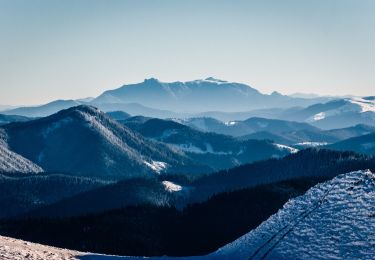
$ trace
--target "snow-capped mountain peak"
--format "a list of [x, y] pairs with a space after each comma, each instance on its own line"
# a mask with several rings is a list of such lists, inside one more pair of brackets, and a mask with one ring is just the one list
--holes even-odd
[[360, 112], [375, 112], [375, 99], [361, 98], [352, 98], [347, 100], [352, 104], [354, 104], [360, 107]]

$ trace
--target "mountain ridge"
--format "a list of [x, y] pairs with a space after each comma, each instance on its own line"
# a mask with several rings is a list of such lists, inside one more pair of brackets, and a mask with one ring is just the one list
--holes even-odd
[[45, 170], [97, 176], [129, 177], [133, 174], [146, 176], [151, 173], [157, 173], [174, 169], [187, 170], [189, 164], [194, 170], [194, 163], [186, 157], [171, 150], [162, 144], [145, 140], [142, 136], [117, 122], [93, 106], [80, 106], [67, 109], [47, 117], [20, 123], [13, 123], [3, 126], [9, 137], [7, 141], [9, 146], [12, 150], [41, 165]]

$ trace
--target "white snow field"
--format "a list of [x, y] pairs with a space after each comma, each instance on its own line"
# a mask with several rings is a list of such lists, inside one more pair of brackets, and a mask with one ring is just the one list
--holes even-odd
[[0, 236], [0, 259], [5, 260], [22, 260], [26, 259], [31, 260], [69, 260], [78, 259], [77, 257], [84, 254], [76, 251], [69, 250], [52, 247], [34, 243], [24, 241], [7, 237]]
[[[279, 211], [264, 222], [257, 228], [209, 255], [204, 256], [188, 257], [178, 259], [375, 259], [375, 174], [368, 171], [358, 171], [340, 175], [329, 181], [316, 185], [303, 195], [290, 200]], [[29, 259], [78, 259], [145, 259], [141, 257], [120, 257], [77, 252], [49, 247], [7, 238], [0, 237], [0, 256], [6, 259], [23, 259], [26, 253], [30, 254]], [[150, 259], [176, 259], [165, 257], [156, 257]], [[51, 257], [43, 258], [50, 253]]]
[[285, 204], [284, 208], [264, 222], [259, 227], [215, 252], [211, 257], [224, 258], [235, 257], [241, 259], [375, 259], [375, 175], [369, 171], [359, 171], [340, 175], [330, 181], [317, 185], [309, 190], [304, 195], [291, 200]]

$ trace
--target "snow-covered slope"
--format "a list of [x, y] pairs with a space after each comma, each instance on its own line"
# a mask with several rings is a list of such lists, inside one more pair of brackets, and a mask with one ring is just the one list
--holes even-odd
[[15, 172], [22, 173], [38, 173], [43, 172], [43, 169], [29, 160], [16, 153], [11, 151], [8, 147], [4, 139], [5, 139], [5, 134], [0, 128], [0, 172], [7, 173], [11, 173]]
[[363, 124], [375, 126], [375, 97], [364, 97], [362, 98], [348, 98], [332, 101], [322, 104], [316, 104], [306, 108], [297, 111], [293, 110], [284, 113], [281, 117], [283, 119], [307, 122], [317, 127], [324, 129], [329, 129], [349, 127], [359, 124]]
[[7, 172], [11, 173], [13, 172], [32, 173], [36, 173], [43, 172], [43, 169], [29, 160], [9, 150], [5, 145], [0, 142], [0, 172]]
[[19, 260], [25, 259], [34, 260], [48, 259], [55, 260], [69, 260], [78, 259], [78, 257], [84, 255], [84, 253], [79, 252], [71, 250], [57, 248], [49, 246], [33, 243], [11, 238], [7, 237], [0, 236], [0, 259]]
[[358, 171], [340, 175], [332, 180], [318, 185], [312, 188], [304, 195], [293, 199], [284, 205], [283, 209], [263, 223], [256, 229], [220, 249], [208, 257], [212, 258], [263, 259], [374, 259], [375, 255], [375, 175], [369, 171]]

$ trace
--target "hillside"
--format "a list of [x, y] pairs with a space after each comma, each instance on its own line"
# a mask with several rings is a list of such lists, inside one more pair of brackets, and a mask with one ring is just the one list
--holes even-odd
[[0, 212], [0, 218], [19, 216], [31, 210], [51, 204], [64, 199], [111, 183], [112, 182], [89, 178], [61, 175], [62, 174], [44, 173], [46, 174], [23, 175], [7, 174], [9, 175], [0, 174], [0, 208], [2, 209]]
[[[262, 190], [266, 190], [273, 185], [282, 182], [298, 182], [304, 179], [310, 181], [311, 185], [316, 184], [317, 180], [329, 180], [338, 174], [361, 169], [370, 169], [375, 170], [375, 163], [373, 159], [351, 153], [310, 149], [283, 158], [278, 160], [272, 159], [262, 162], [257, 162], [228, 170], [214, 173], [206, 177], [201, 177], [194, 181], [179, 175], [162, 175], [156, 180], [148, 180], [136, 179], [123, 181], [81, 193], [71, 197], [46, 206], [32, 213], [32, 215], [55, 216], [71, 216], [122, 208], [128, 206], [147, 204], [157, 206], [166, 206], [184, 208], [192, 203], [206, 201], [216, 194], [223, 194], [244, 189], [256, 188], [263, 184]], [[175, 185], [178, 189], [170, 191], [166, 189], [165, 183]], [[295, 173], [304, 170], [304, 174]], [[253, 199], [259, 196], [252, 195]], [[264, 201], [267, 198], [261, 196]], [[240, 199], [236, 198], [237, 204]]]
[[291, 200], [285, 204], [283, 209], [263, 223], [259, 227], [235, 241], [220, 249], [208, 258], [222, 258], [273, 259], [338, 259], [371, 259], [375, 254], [374, 244], [375, 240], [375, 220], [374, 216], [375, 190], [375, 175], [369, 171], [359, 171], [341, 175], [331, 180], [313, 187], [304, 195]]
[[372, 126], [375, 126], [375, 100], [371, 97], [364, 97], [362, 98], [346, 98], [332, 101], [325, 103], [318, 103], [302, 109], [285, 111], [279, 116], [280, 119], [293, 120], [303, 122], [307, 122], [317, 127], [328, 130], [329, 129], [333, 129], [349, 127], [359, 124], [364, 124]]
[[47, 171], [58, 172], [63, 172], [67, 174], [108, 178], [127, 178], [139, 176], [150, 176], [167, 171], [191, 172], [208, 171], [207, 167], [197, 166], [188, 158], [173, 151], [164, 145], [146, 140], [140, 135], [115, 121], [96, 108], [88, 106], [78, 106], [61, 111], [48, 117], [27, 122], [8, 124], [3, 127], [7, 137], [6, 142], [11, 150], [38, 164]]
[[279, 158], [297, 150], [289, 147], [262, 140], [238, 140], [233, 137], [219, 134], [199, 131], [187, 126], [174, 121], [141, 117], [135, 117], [121, 122], [135, 131], [136, 131], [146, 138], [165, 143], [172, 149], [185, 154], [196, 161], [210, 166], [213, 169], [217, 170], [231, 168], [245, 163], [272, 158]]
[[375, 155], [375, 133], [365, 135], [351, 138], [332, 144], [327, 146], [327, 148], [332, 149], [343, 151], [354, 151], [354, 152], [366, 154], [371, 155]]
[[345, 152], [314, 148], [310, 148], [301, 151], [295, 154], [292, 154], [280, 159], [274, 159], [242, 165], [228, 170], [224, 170], [201, 178], [195, 181], [192, 185], [196, 188], [196, 192], [192, 194], [194, 200], [204, 200], [214, 194], [224, 192], [261, 185], [300, 178], [319, 177], [327, 179], [333, 178], [337, 175], [352, 171], [370, 169], [375, 171], [375, 161], [373, 157], [369, 157], [351, 152]]

